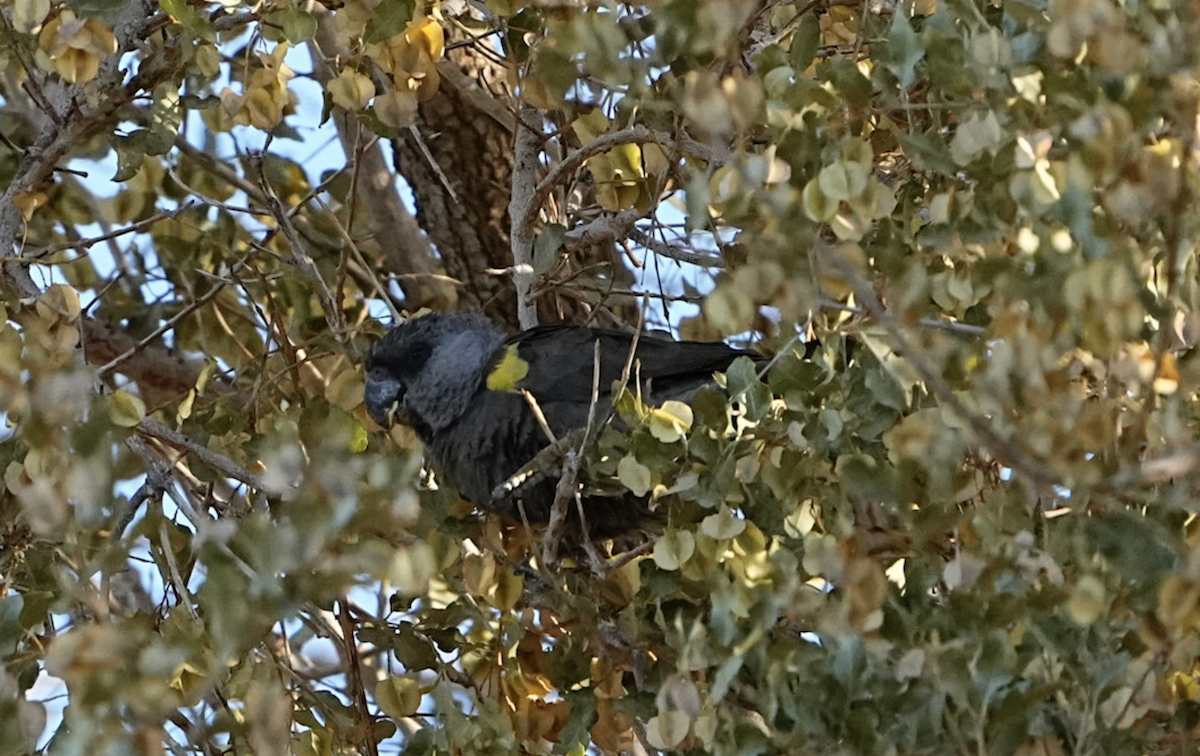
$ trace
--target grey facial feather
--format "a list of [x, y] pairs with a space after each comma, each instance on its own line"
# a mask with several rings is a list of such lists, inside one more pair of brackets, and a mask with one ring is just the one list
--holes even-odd
[[[455, 421], [470, 405], [470, 399], [484, 381], [488, 364], [494, 354], [503, 344], [504, 338], [500, 331], [480, 315], [450, 314], [439, 318], [439, 322], [429, 324], [428, 335], [431, 339], [433, 348], [431, 355], [421, 371], [409, 384], [404, 401], [408, 410], [419, 417], [435, 431], [443, 429]], [[439, 317], [430, 314], [427, 318]]]

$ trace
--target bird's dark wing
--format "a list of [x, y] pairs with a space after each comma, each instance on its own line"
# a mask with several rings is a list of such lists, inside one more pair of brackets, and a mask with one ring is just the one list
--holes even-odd
[[[613, 383], [621, 377], [633, 342], [633, 335], [622, 331], [558, 324], [537, 327], [511, 337], [507, 344], [516, 347], [517, 354], [528, 367], [527, 373], [519, 382], [519, 387], [529, 390], [539, 401], [588, 403], [592, 394], [594, 344], [600, 342], [600, 394], [609, 394]], [[724, 371], [737, 356], [747, 355], [757, 360], [762, 356], [734, 348], [720, 342], [679, 342], [661, 336], [642, 334], [637, 343], [636, 359], [640, 366], [638, 374], [645, 385], [648, 381], [658, 395], [670, 394], [674, 388], [692, 392], [700, 384], [711, 380], [713, 372]]]

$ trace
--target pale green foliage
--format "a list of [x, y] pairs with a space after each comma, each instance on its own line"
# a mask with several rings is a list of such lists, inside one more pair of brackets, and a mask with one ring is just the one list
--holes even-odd
[[[310, 6], [268, 1], [227, 29], [213, 12], [248, 13], [250, 4], [161, 1], [166, 37], [153, 34], [135, 56], [163, 55], [173, 74], [146, 96], [139, 128], [92, 134], [74, 155], [117, 154], [120, 193], [101, 202], [81, 182], [64, 180], [12, 198], [28, 222], [19, 243], [65, 280], [31, 301], [6, 290], [0, 337], [0, 406], [13, 430], [0, 447], [0, 756], [28, 752], [44, 726], [44, 708], [25, 695], [42, 669], [64, 681], [70, 705], [51, 754], [161, 754], [168, 739], [207, 754], [361, 754], [386, 737], [410, 754], [611, 753], [641, 747], [721, 754], [1190, 753], [1200, 741], [1200, 608], [1198, 311], [1200, 7], [1195, 3], [1040, 0], [817, 3], [665, 0], [630, 6], [488, 0], [484, 17], [465, 4], [349, 0], [333, 14], [340, 55], [327, 98], [384, 136], [401, 135], [422, 103], [438, 96], [446, 30], [500, 40], [515, 89], [559, 130], [567, 150], [644, 126], [580, 162], [600, 209], [650, 214], [672, 192], [691, 231], [717, 239], [725, 269], [685, 334], [715, 338], [766, 327], [769, 373], [743, 358], [688, 406], [645, 407], [631, 390], [617, 404], [623, 424], [601, 428], [581, 470], [586, 485], [645, 495], [661, 530], [639, 554], [594, 571], [582, 552], [545, 566], [538, 534], [482, 516], [422, 482], [413, 435], [379, 432], [362, 409], [361, 355], [384, 327], [362, 317], [370, 289], [340, 230], [355, 227], [345, 181], [328, 185], [329, 210], [303, 204], [296, 223], [324, 246], [314, 265], [337, 294], [326, 300], [281, 233], [264, 236], [224, 204], [239, 189], [197, 154], [179, 154], [175, 135], [194, 112], [216, 132], [239, 124], [288, 136], [295, 95], [283, 53], [317, 33]], [[103, 84], [116, 3], [65, 10], [41, 0], [6, 0], [0, 65]], [[154, 381], [110, 381], [103, 392], [77, 357], [84, 302], [104, 290], [94, 312], [142, 339], [192, 301], [199, 305], [173, 325], [173, 345], [206, 363], [187, 396], [152, 397]], [[144, 221], [189, 195], [208, 201], [144, 228], [171, 295], [161, 308], [136, 286], [108, 285], [86, 251], [69, 250], [65, 228]], [[267, 154], [260, 174], [288, 208], [314, 188], [296, 162]], [[343, 656], [312, 663], [300, 651], [314, 637], [341, 639], [352, 628], [363, 667], [353, 676]], [[253, 475], [250, 486], [202, 455], [144, 432], [151, 418]], [[30, 146], [20, 90], [5, 91], [0, 120], [7, 140]], [[536, 273], [551, 273], [570, 230], [555, 225], [537, 242]], [[229, 63], [223, 36], [248, 26], [266, 39]], [[112, 534], [148, 473], [150, 483], [131, 528]], [[2, 186], [26, 155], [0, 152]], [[174, 472], [164, 497], [152, 460]], [[148, 600], [138, 582], [152, 572], [160, 581]], [[766, 305], [783, 318], [778, 328], [760, 317]]]

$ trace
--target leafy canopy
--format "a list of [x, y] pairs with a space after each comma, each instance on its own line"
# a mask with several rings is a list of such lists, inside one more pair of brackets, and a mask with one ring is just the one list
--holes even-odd
[[[726, 754], [1161, 753], [1191, 750], [1200, 736], [1197, 359], [1200, 8], [1193, 2], [1074, 0], [488, 2], [395, 0], [293, 3], [3, 0], [0, 54], [0, 218], [5, 322], [0, 328], [0, 667], [0, 754], [71, 754], [616, 753], [640, 748]], [[636, 323], [641, 294], [656, 298], [650, 315], [688, 337], [760, 336], [770, 372], [741, 360], [690, 405], [643, 406], [632, 391], [618, 404], [625, 428], [604, 427], [582, 463], [581, 481], [644, 494], [664, 524], [644, 545], [601, 544], [547, 561], [538, 533], [480, 516], [422, 473], [419, 445], [403, 428], [384, 434], [365, 415], [360, 364], [388, 309], [446, 306], [479, 290], [515, 304], [524, 325], [538, 307]], [[497, 247], [461, 249], [438, 240], [447, 218], [488, 193]], [[370, 223], [407, 213], [383, 171], [388, 143], [420, 201], [416, 235]], [[456, 165], [438, 141], [488, 131], [495, 164]], [[330, 161], [321, 121], [339, 133], [345, 156]]]

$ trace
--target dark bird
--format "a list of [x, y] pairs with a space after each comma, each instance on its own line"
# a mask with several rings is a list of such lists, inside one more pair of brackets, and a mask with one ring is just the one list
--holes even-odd
[[[566, 324], [543, 325], [508, 337], [482, 315], [464, 312], [440, 312], [414, 318], [392, 328], [375, 344], [368, 359], [365, 401], [369, 414], [385, 429], [397, 420], [412, 427], [425, 444], [432, 468], [468, 501], [520, 523], [522, 510], [530, 523], [546, 523], [555, 498], [555, 479], [544, 478], [516, 486], [510, 493], [496, 496], [497, 488], [505, 485], [550, 443], [522, 390], [531, 394], [558, 439], [586, 426], [593, 392], [595, 343], [600, 342], [600, 372], [597, 423], [611, 410], [613, 382], [621, 378], [634, 340], [632, 333]], [[718, 342], [679, 341], [644, 333], [637, 340], [635, 356], [645, 402], [653, 406], [672, 399], [685, 401], [739, 356], [762, 357]], [[646, 507], [631, 494], [621, 501], [610, 497], [585, 498], [584, 507], [592, 536], [608, 536], [639, 527], [637, 514]]]

